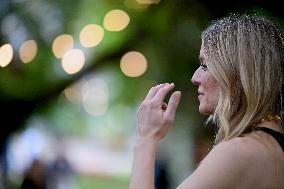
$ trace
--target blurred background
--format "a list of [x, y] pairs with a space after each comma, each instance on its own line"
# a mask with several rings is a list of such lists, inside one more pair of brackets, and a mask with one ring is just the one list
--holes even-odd
[[205, 118], [199, 115], [196, 88], [190, 81], [192, 75], [199, 63], [198, 58], [201, 41], [200, 34], [212, 20], [226, 16], [230, 13], [245, 13], [266, 16], [284, 26], [284, 18], [280, 4], [276, 0], [234, 1], [227, 2], [199, 0], [40, 0], [0, 0], [0, 164], [0, 189], [32, 188], [61, 189], [117, 189], [128, 188], [132, 161], [132, 151], [135, 134], [135, 118], [137, 108], [151, 86], [165, 82], [174, 82], [177, 90], [182, 91], [182, 97], [174, 125], [160, 145], [156, 165], [156, 188], [170, 189], [175, 187], [194, 170], [198, 163], [211, 149], [214, 135], [214, 128], [204, 126]]

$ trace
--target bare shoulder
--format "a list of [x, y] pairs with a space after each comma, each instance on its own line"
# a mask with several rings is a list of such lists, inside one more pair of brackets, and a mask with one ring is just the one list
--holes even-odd
[[228, 162], [232, 166], [236, 166], [240, 168], [246, 169], [250, 169], [252, 167], [258, 166], [266, 161], [270, 161], [270, 156], [274, 154], [275, 148], [271, 143], [275, 142], [274, 139], [267, 139], [271, 136], [267, 136], [263, 133], [253, 133], [240, 137], [236, 137], [231, 139], [227, 141], [222, 142], [215, 146], [212, 150], [204, 160], [212, 161], [214, 158], [214, 161], [223, 161]]
[[[257, 154], [254, 154], [254, 150], [253, 146], [255, 145], [257, 141], [250, 137], [237, 137], [230, 140], [222, 142], [216, 145], [202, 161], [197, 169], [193, 172], [191, 176], [184, 181], [178, 188], [180, 189], [189, 188], [197, 189], [202, 188], [233, 188], [241, 183], [244, 176], [248, 175], [251, 167], [255, 165], [255, 159], [257, 158]], [[199, 178], [203, 178], [202, 180]]]
[[224, 153], [228, 155], [229, 156], [236, 156], [236, 158], [248, 158], [250, 159], [257, 155], [258, 153], [262, 153], [263, 149], [263, 141], [261, 141], [260, 137], [256, 135], [252, 134], [253, 135], [249, 134], [242, 137], [236, 137], [231, 139], [227, 141], [224, 141], [215, 146], [212, 150], [212, 154], [220, 154]]
[[255, 162], [256, 157], [258, 157], [257, 153], [259, 153], [258, 147], [256, 146], [260, 146], [259, 141], [252, 137], [248, 136], [245, 137], [238, 137], [231, 139], [230, 140], [221, 142], [214, 147], [208, 155], [203, 161], [202, 163], [208, 162], [209, 163], [215, 162], [219, 162], [223, 164], [227, 164], [230, 166], [226, 166], [222, 167], [224, 169], [229, 168], [236, 169], [234, 168], [241, 169], [248, 168], [251, 163]]

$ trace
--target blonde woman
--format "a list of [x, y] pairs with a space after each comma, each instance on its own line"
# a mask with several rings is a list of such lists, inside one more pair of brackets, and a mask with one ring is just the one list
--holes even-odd
[[[207, 28], [202, 34], [202, 43], [200, 51], [200, 66], [193, 75], [192, 82], [198, 87], [199, 113], [209, 116], [208, 121], [215, 123], [218, 129], [215, 146], [203, 160], [198, 167], [184, 182], [179, 185], [177, 189], [284, 189], [284, 130], [283, 126], [284, 58], [284, 37], [281, 31], [269, 21], [261, 17], [241, 15], [243, 16], [230, 16], [216, 21]], [[137, 113], [137, 135], [134, 153], [133, 168], [130, 185], [130, 189], [154, 189], [154, 164], [158, 143], [165, 135], [174, 121], [176, 109], [179, 103], [181, 91], [174, 91], [167, 105], [163, 101], [166, 95], [174, 88], [174, 84], [160, 84], [150, 89], [145, 99], [141, 104]]]

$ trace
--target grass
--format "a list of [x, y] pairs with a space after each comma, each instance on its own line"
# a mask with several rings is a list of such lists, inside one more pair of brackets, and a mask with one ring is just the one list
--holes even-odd
[[127, 189], [129, 184], [129, 178], [127, 177], [99, 177], [95, 176], [89, 177], [91, 176], [85, 177], [81, 176], [78, 181], [78, 185], [80, 189]]

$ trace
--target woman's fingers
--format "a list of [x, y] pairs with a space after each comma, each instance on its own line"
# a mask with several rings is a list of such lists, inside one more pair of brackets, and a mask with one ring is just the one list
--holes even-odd
[[160, 84], [150, 89], [145, 99], [141, 104], [137, 112], [137, 125], [139, 136], [150, 139], [159, 140], [164, 137], [171, 125], [174, 119], [176, 110], [179, 103], [181, 93], [178, 91], [174, 92], [171, 96], [168, 104], [164, 103], [163, 101], [166, 95], [174, 88], [174, 84]]
[[164, 118], [171, 122], [174, 120], [177, 107], [178, 107], [180, 101], [181, 93], [180, 91], [175, 91], [171, 96], [166, 110], [164, 116]]
[[162, 107], [161, 107], [164, 112], [167, 108], [167, 104], [163, 102], [162, 103]]
[[148, 93], [146, 97], [145, 96], [145, 100], [149, 100], [154, 97], [158, 90], [168, 84], [166, 83], [162, 84], [160, 84], [156, 86], [151, 88]]
[[158, 89], [158, 90], [153, 98], [157, 102], [160, 104], [162, 103], [165, 97], [169, 91], [170, 91], [174, 88], [174, 84], [172, 83], [170, 84], [168, 84], [164, 86], [163, 87]]

